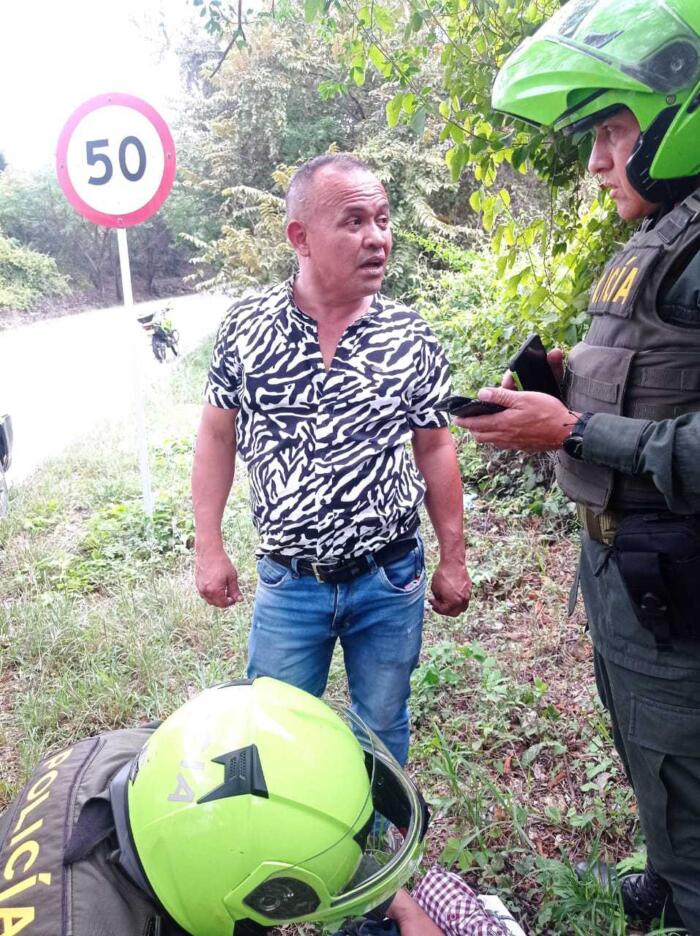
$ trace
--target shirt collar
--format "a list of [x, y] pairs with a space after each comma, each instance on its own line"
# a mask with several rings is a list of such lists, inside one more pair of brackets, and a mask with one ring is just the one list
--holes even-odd
[[[316, 324], [316, 320], [301, 310], [296, 301], [294, 295], [294, 284], [298, 274], [296, 272], [283, 282], [283, 289], [287, 299], [289, 309], [296, 315], [302, 318], [304, 322]], [[361, 321], [365, 321], [377, 313], [383, 311], [384, 305], [384, 296], [380, 293], [375, 293], [367, 310], [353, 324]]]

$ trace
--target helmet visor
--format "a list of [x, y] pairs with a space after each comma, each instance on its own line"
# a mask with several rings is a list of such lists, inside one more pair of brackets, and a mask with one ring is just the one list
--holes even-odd
[[653, 92], [667, 94], [693, 86], [700, 75], [700, 40], [684, 20], [662, 0], [652, 3], [647, 0], [576, 0], [567, 4], [544, 25], [536, 35], [537, 39], [548, 39], [581, 52], [635, 79]]
[[350, 709], [330, 703], [332, 708], [350, 725], [362, 748], [369, 782], [367, 800], [358, 812], [354, 823], [348, 827], [333, 845], [293, 865], [280, 865], [273, 862], [263, 864], [255, 875], [224, 899], [234, 916], [238, 916], [241, 903], [251, 918], [265, 925], [274, 925], [295, 920], [332, 920], [365, 913], [393, 895], [414, 872], [420, 859], [422, 841], [427, 823], [427, 814], [424, 803], [416, 787], [374, 733]]

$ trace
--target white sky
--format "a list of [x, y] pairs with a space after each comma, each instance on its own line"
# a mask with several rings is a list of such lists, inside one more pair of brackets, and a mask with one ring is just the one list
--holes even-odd
[[161, 43], [152, 41], [165, 12], [166, 23], [174, 26], [193, 15], [188, 0], [34, 0], [26, 5], [19, 0], [0, 0], [0, 150], [13, 168], [31, 171], [54, 164], [56, 143], [61, 129], [73, 110], [90, 97], [107, 92], [132, 93], [148, 101], [168, 120], [170, 113], [167, 99], [178, 92], [177, 68], [172, 57], [159, 58]]

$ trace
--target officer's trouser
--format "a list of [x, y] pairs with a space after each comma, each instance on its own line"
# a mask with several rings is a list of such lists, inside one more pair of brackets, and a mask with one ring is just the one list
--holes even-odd
[[[615, 743], [637, 797], [639, 816], [651, 864], [671, 884], [675, 904], [691, 936], [700, 936], [700, 669], [679, 669], [682, 655], [677, 648], [668, 655], [658, 653], [650, 634], [636, 639], [631, 628], [639, 627], [616, 568], [614, 556], [606, 555], [597, 544], [584, 543], [581, 570], [581, 584], [596, 649], [595, 660], [596, 679], [600, 696], [611, 717]], [[629, 667], [620, 661], [620, 636], [628, 633]], [[687, 662], [694, 651], [700, 656], [700, 646], [683, 648]]]

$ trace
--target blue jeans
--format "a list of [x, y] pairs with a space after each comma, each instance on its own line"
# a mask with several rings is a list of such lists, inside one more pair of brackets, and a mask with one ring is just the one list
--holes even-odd
[[346, 583], [334, 584], [319, 582], [312, 575], [302, 575], [266, 557], [258, 561], [258, 580], [249, 645], [248, 677], [267, 675], [283, 680], [318, 696], [325, 691], [334, 645], [339, 638], [342, 648], [353, 710], [374, 730], [401, 764], [405, 763], [408, 753], [410, 676], [417, 664], [421, 645], [426, 573], [421, 541], [404, 557], [386, 566], [376, 566], [370, 571]]

